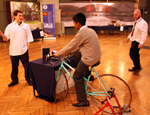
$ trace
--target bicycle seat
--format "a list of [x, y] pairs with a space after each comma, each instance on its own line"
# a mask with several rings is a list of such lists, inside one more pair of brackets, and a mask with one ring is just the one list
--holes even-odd
[[92, 67], [96, 66], [100, 64], [100, 61], [99, 61], [93, 65], [92, 66]]

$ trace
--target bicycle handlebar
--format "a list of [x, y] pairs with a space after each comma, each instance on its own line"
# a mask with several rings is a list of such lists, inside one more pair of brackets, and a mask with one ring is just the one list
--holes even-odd
[[61, 60], [64, 61], [65, 60], [70, 62], [70, 59], [68, 59], [74, 55], [70, 53], [69, 54], [63, 55]]

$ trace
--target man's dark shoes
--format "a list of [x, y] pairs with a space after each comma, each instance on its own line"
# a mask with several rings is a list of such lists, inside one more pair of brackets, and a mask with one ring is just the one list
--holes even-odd
[[27, 82], [31, 87], [32, 85], [32, 81], [27, 81]]
[[9, 87], [13, 86], [17, 84], [18, 84], [18, 80], [17, 82], [13, 81], [7, 86]]
[[74, 104], [72, 104], [72, 106], [77, 107], [88, 107], [90, 105], [88, 101], [86, 102], [81, 102]]
[[137, 73], [138, 75], [140, 70], [141, 72], [141, 67], [140, 69], [135, 70], [133, 74], [137, 75]]
[[139, 73], [140, 70], [141, 72], [141, 68], [137, 69], [134, 67], [131, 69], [128, 70], [133, 72], [134, 75], [135, 73], [135, 75]]
[[133, 67], [132, 69], [129, 69], [129, 71], [134, 71], [138, 70]]

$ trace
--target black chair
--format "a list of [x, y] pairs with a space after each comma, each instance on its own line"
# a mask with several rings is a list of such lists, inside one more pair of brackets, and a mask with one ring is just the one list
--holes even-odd
[[41, 29], [36, 29], [31, 31], [34, 39], [34, 41], [39, 41], [38, 38], [42, 38], [43, 41], [44, 36], [41, 36], [40, 31], [44, 31]]

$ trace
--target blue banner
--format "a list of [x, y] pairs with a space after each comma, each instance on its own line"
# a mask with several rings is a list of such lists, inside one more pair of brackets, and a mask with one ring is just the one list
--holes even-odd
[[44, 4], [42, 5], [43, 11], [43, 26], [44, 38], [48, 38], [55, 37], [56, 32], [55, 27], [55, 5], [53, 4]]

